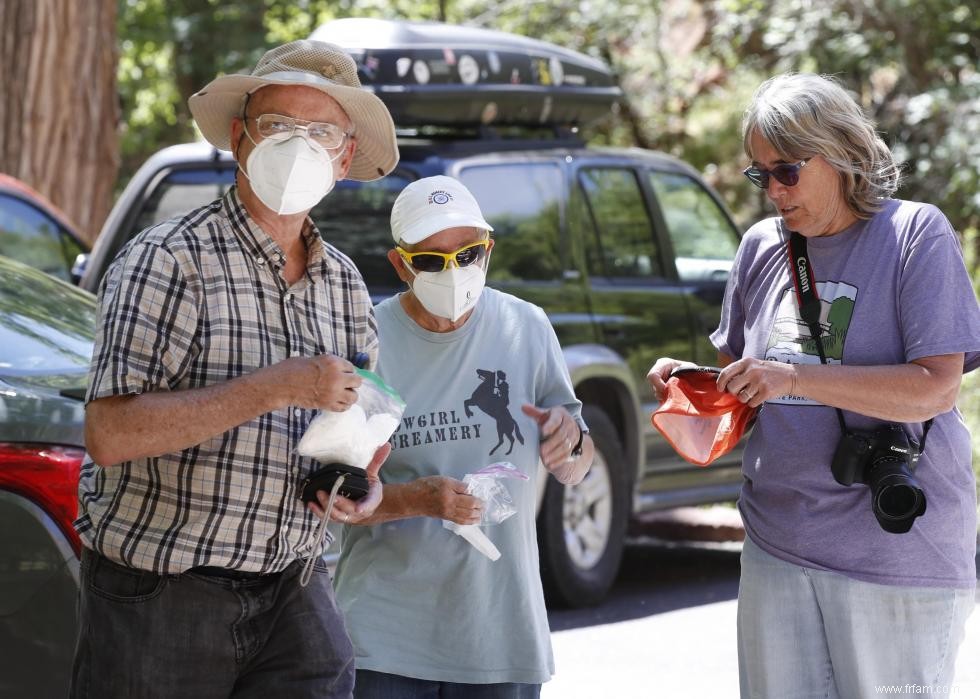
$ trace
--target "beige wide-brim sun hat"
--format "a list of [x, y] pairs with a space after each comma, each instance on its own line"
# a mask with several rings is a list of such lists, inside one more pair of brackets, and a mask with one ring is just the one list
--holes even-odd
[[272, 49], [264, 54], [251, 74], [233, 74], [217, 78], [189, 98], [190, 110], [204, 137], [219, 150], [231, 151], [230, 132], [233, 118], [242, 116], [242, 109], [247, 95], [266, 85], [302, 85], [320, 90], [338, 102], [352, 122], [357, 145], [348, 178], [360, 181], [371, 181], [384, 176], [393, 170], [399, 158], [393, 121], [387, 108], [378, 97], [361, 86], [354, 60], [339, 46], [320, 41], [298, 40]]

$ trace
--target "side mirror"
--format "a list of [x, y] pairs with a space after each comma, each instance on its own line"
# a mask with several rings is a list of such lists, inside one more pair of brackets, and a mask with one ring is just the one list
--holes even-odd
[[87, 267], [90, 255], [89, 253], [79, 253], [76, 257], [70, 271], [71, 280], [73, 284], [78, 285], [82, 278]]

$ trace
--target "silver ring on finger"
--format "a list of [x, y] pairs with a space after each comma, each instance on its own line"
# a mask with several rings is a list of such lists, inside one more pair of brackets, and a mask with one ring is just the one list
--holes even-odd
[[345, 523], [343, 524], [348, 524], [350, 519], [350, 514], [349, 512], [345, 514], [343, 522]]

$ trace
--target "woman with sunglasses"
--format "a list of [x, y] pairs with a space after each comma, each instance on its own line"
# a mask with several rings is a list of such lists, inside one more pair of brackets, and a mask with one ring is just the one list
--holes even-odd
[[[738, 607], [738, 654], [742, 696], [754, 699], [820, 697], [871, 698], [884, 686], [904, 686], [903, 692], [950, 693], [957, 653], [975, 597], [976, 495], [969, 434], [955, 405], [962, 375], [980, 365], [980, 313], [956, 235], [945, 216], [932, 205], [893, 199], [901, 174], [889, 150], [856, 102], [831, 78], [809, 74], [787, 74], [769, 80], [759, 88], [743, 119], [743, 146], [751, 162], [744, 175], [765, 192], [779, 215], [754, 225], [743, 238], [729, 277], [720, 326], [711, 336], [724, 366], [717, 385], [760, 411], [743, 456], [744, 483], [738, 506], [746, 529]], [[660, 397], [677, 360], [662, 358], [650, 369], [649, 382]], [[893, 494], [908, 496], [908, 502], [891, 502]]]
[[[554, 674], [550, 635], [539, 572], [535, 520], [538, 463], [563, 483], [579, 483], [592, 463], [593, 449], [556, 335], [542, 309], [484, 285], [493, 244], [490, 228], [471, 193], [458, 181], [442, 176], [421, 179], [407, 186], [393, 204], [391, 223], [395, 247], [386, 255], [408, 290], [381, 303], [376, 310], [380, 343], [378, 371], [405, 399], [407, 407], [384, 469], [383, 502], [364, 527], [346, 527], [335, 587], [356, 651], [355, 697], [362, 699], [433, 697], [468, 699], [514, 699], [539, 696], [540, 686]], [[484, 502], [468, 494], [464, 476], [500, 461], [510, 462], [530, 480], [503, 480], [517, 514], [483, 531], [501, 555], [495, 561], [442, 525], [445, 520], [464, 526], [481, 523]]]

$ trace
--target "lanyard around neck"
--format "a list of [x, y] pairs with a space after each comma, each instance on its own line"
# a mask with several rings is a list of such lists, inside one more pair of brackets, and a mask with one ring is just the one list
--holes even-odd
[[[796, 232], [790, 232], [787, 247], [796, 298], [802, 319], [806, 324], [815, 343], [822, 364], [828, 364], [826, 357], [821, 336], [822, 332], [820, 321], [822, 307], [816, 287], [816, 279], [807, 252], [807, 243], [805, 237]], [[839, 408], [835, 408], [842, 434], [847, 434], [843, 413]]]
[[797, 301], [802, 319], [810, 331], [812, 337], [816, 343], [821, 363], [827, 363], [822, 341], [820, 319], [822, 308], [816, 286], [815, 276], [807, 252], [807, 242], [805, 237], [792, 231], [787, 245]]

